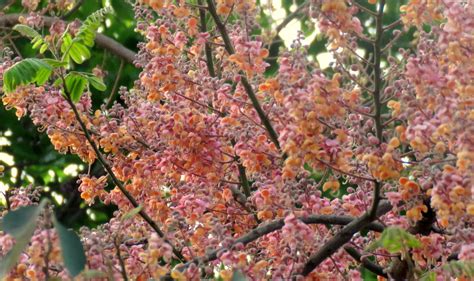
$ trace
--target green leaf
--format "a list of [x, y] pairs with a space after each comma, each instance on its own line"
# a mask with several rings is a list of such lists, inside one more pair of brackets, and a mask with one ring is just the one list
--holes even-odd
[[72, 101], [74, 102], [78, 102], [87, 86], [88, 82], [86, 78], [83, 76], [79, 74], [72, 72], [65, 77], [66, 86], [65, 84], [66, 90], [69, 94]]
[[437, 276], [436, 272], [432, 271], [428, 272], [427, 272], [422, 275], [419, 280], [422, 281], [436, 281], [436, 278]]
[[36, 82], [38, 85], [42, 85], [47, 82], [52, 72], [52, 70], [50, 69], [42, 68], [38, 70], [36, 76]]
[[69, 64], [66, 62], [53, 59], [52, 59], [45, 58], [41, 60], [48, 64], [52, 67], [54, 68], [65, 67]]
[[71, 46], [72, 42], [72, 38], [70, 34], [64, 34], [63, 38], [62, 36], [62, 41], [60, 49], [62, 54], [63, 54], [63, 61], [65, 56], [66, 57], [69, 50]]
[[124, 214], [121, 219], [123, 221], [130, 219], [139, 213], [143, 208], [141, 205], [137, 207]]
[[43, 41], [41, 40], [37, 40], [32, 46], [33, 49], [36, 49], [40, 47], [43, 43]]
[[14, 91], [18, 86], [25, 85], [36, 82], [39, 86], [43, 84], [49, 79], [53, 69], [50, 65], [43, 61], [39, 59], [32, 58], [28, 58], [18, 62], [12, 66], [4, 73], [3, 80], [3, 90], [7, 93]]
[[15, 30], [24, 36], [25, 36], [32, 39], [31, 42], [33, 44], [32, 47], [34, 49], [40, 48], [40, 53], [42, 54], [47, 50], [48, 50], [49, 46], [48, 42], [45, 42], [44, 38], [37, 31], [30, 27], [26, 25], [20, 24], [18, 24], [13, 27], [14, 31]]
[[106, 14], [112, 10], [109, 8], [105, 8], [95, 12], [89, 16], [88, 16], [79, 29], [79, 30], [74, 39], [73, 40], [70, 34], [64, 34], [61, 46], [62, 60], [67, 62], [70, 57], [76, 64], [81, 64], [92, 56], [91, 55], [89, 48], [93, 46], [97, 30], [104, 19]]
[[2, 223], [3, 231], [11, 235], [15, 238], [16, 242], [12, 248], [0, 262], [0, 280], [2, 280], [9, 272], [17, 262], [19, 257], [30, 241], [36, 227], [37, 220], [47, 201], [48, 200], [43, 200], [38, 206], [29, 206], [21, 207], [13, 211], [8, 212], [3, 218]]
[[260, 11], [259, 18], [258, 16], [260, 26], [264, 29], [267, 29], [271, 27], [270, 21], [268, 16], [267, 15], [263, 10]]
[[419, 248], [421, 245], [420, 241], [413, 235], [409, 233], [403, 229], [398, 227], [387, 227], [383, 232], [380, 238], [369, 245], [368, 250], [373, 250], [379, 247], [381, 247], [385, 249], [392, 254], [401, 252], [409, 248]]
[[86, 262], [86, 258], [84, 253], [84, 249], [79, 237], [74, 231], [67, 229], [54, 217], [53, 220], [54, 226], [56, 230], [59, 237], [61, 248], [62, 255], [65, 266], [69, 272], [73, 277], [77, 276], [85, 267]]
[[306, 37], [310, 36], [315, 30], [315, 25], [306, 15], [304, 18], [300, 20], [300, 24], [301, 30]]
[[105, 91], [107, 87], [106, 86], [101, 78], [92, 75], [88, 75], [87, 78], [88, 81], [91, 86], [100, 91]]
[[39, 54], [43, 54], [48, 48], [50, 46], [46, 43], [44, 43], [41, 47], [39, 51], [41, 53]]
[[30, 27], [26, 25], [20, 24], [18, 24], [14, 26], [13, 29], [14, 30], [18, 32], [24, 36], [31, 38], [42, 38], [40, 34], [37, 31]]
[[130, 2], [121, 0], [119, 1], [111, 1], [111, 4], [115, 15], [119, 17], [117, 18], [124, 19], [129, 19], [134, 17], [133, 9], [132, 8], [130, 4]]
[[86, 60], [90, 58], [91, 54], [89, 50], [86, 46], [81, 43], [77, 42], [73, 42], [71, 47], [69, 51], [69, 54], [73, 61], [77, 63], [77, 64], [81, 64]]
[[377, 281], [377, 275], [374, 273], [368, 270], [364, 267], [362, 267], [361, 270], [362, 280], [367, 281]]
[[239, 270], [234, 270], [233, 275], [231, 280], [234, 281], [246, 281], [249, 279]]

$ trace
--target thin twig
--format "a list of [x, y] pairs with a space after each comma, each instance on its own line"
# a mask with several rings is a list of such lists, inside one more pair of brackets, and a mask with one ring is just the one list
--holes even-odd
[[[380, 143], [383, 142], [383, 131], [382, 116], [381, 118], [382, 111], [381, 94], [383, 90], [383, 80], [382, 75], [381, 64], [382, 50], [381, 50], [383, 31], [383, 13], [385, 5], [385, 0], [381, 0], [379, 3], [379, 7], [378, 12], [376, 19], [376, 37], [374, 45], [374, 88], [373, 95], [375, 111], [374, 116], [375, 127], [376, 135]], [[378, 206], [380, 199], [381, 183], [376, 180], [374, 188], [373, 196], [373, 200], [369, 215], [371, 219], [375, 219]]]
[[403, 33], [404, 32], [400, 31], [381, 51], [381, 52], [385, 52], [391, 48], [394, 44], [401, 36]]
[[[368, 213], [366, 213], [358, 218], [352, 221], [343, 228], [335, 235], [321, 246], [317, 253], [311, 256], [305, 265], [303, 269], [301, 274], [305, 276], [309, 275], [315, 268], [330, 256], [338, 250], [345, 244], [351, 240], [354, 234], [368, 227], [373, 224], [373, 220]], [[377, 216], [380, 216], [390, 211], [393, 207], [386, 201], [379, 203], [380, 206], [377, 209]]]
[[74, 7], [61, 17], [61, 19], [64, 19], [75, 13], [81, 6], [83, 4], [84, 0], [78, 0], [75, 5]]
[[[66, 98], [66, 100], [71, 107], [77, 120], [81, 127], [89, 144], [93, 149], [99, 161], [111, 178], [114, 183], [126, 197], [135, 209], [140, 206], [139, 205], [135, 198], [131, 195], [120, 180], [116, 176], [111, 167], [106, 160], [100, 151], [96, 144], [92, 138], [75, 105], [70, 96], [70, 93], [67, 87], [64, 75], [61, 75], [61, 79], [63, 84], [63, 87]], [[153, 220], [142, 208], [139, 213], [139, 214], [152, 228], [163, 240], [171, 246], [176, 257], [184, 262], [184, 257], [181, 253], [165, 236], [165, 235], [158, 225]]]
[[305, 8], [309, 6], [309, 2], [304, 2], [306, 3], [301, 4], [295, 11], [290, 14], [275, 28], [276, 34], [274, 37], [275, 39], [281, 31], [283, 29], [294, 19], [301, 15]]
[[117, 258], [118, 258], [121, 269], [121, 274], [124, 281], [128, 281], [128, 278], [124, 261], [122, 255], [121, 256], [120, 244], [118, 241], [118, 237], [115, 237], [114, 241], [114, 245], [117, 253]]
[[[206, 63], [209, 74], [211, 77], [215, 77], [215, 71], [214, 67], [213, 62], [212, 50], [209, 42], [206, 42], [205, 45]], [[203, 33], [207, 32], [206, 19], [206, 10], [204, 9], [199, 9], [200, 23], [200, 28], [202, 33]], [[202, 7], [202, 0], [198, 0], [198, 4]]]
[[[135, 52], [127, 48], [120, 43], [113, 39], [100, 33], [96, 35], [95, 41], [98, 47], [104, 48], [115, 55], [122, 58], [127, 62], [132, 64], [136, 56]], [[16, 13], [18, 14], [8, 14], [0, 16], [0, 26], [13, 26], [19, 23], [19, 18], [22, 17], [26, 18], [29, 15], [27, 14]], [[58, 19], [51, 17], [44, 16], [42, 17], [45, 27], [50, 27]]]
[[[278, 139], [278, 135], [272, 126], [270, 121], [263, 110], [246, 76], [241, 72], [241, 82], [247, 94], [251, 101], [253, 106], [257, 113], [263, 125], [266, 129], [271, 141], [274, 143], [277, 149], [281, 151], [281, 148]], [[213, 0], [207, 0], [208, 9], [219, 31], [224, 42], [226, 51], [231, 55], [235, 53], [235, 51], [227, 31], [226, 26], [222, 22], [216, 10]]]
[[338, 172], [345, 175], [363, 180], [374, 182], [376, 180], [373, 178], [371, 178], [355, 174], [350, 173], [342, 170], [321, 159], [317, 158], [313, 158], [317, 161]]
[[361, 10], [362, 10], [367, 13], [373, 16], [377, 16], [377, 13], [363, 6], [355, 1], [352, 1], [353, 5], [357, 7]]
[[401, 18], [384, 27], [383, 28], [384, 31], [388, 30], [392, 28], [401, 23], [402, 23], [402, 19]]
[[[302, 273], [305, 277], [308, 275], [325, 260], [341, 248], [345, 244], [351, 240], [354, 234], [362, 230], [367, 225], [374, 221], [378, 217], [388, 212], [391, 208], [390, 204], [382, 204], [380, 194], [382, 183], [376, 180], [374, 182], [374, 188], [371, 208], [360, 217], [347, 225], [329, 240], [313, 255], [309, 259], [303, 268]], [[376, 135], [380, 142], [382, 142], [383, 130], [381, 118], [382, 105], [380, 101], [380, 95], [382, 90], [381, 65], [381, 48], [383, 31], [382, 26], [383, 11], [385, 4], [385, 0], [379, 1], [379, 7], [376, 19], [376, 37], [374, 43], [374, 88], [373, 95], [375, 111], [374, 118]]]
[[345, 246], [344, 249], [347, 253], [364, 267], [368, 270], [376, 274], [385, 278], [388, 278], [388, 275], [385, 273], [383, 268], [377, 264], [372, 262], [371, 261], [367, 259], [363, 259], [361, 254], [355, 249], [354, 248], [349, 246]]
[[118, 92], [117, 91], [118, 84], [121, 77], [122, 72], [124, 67], [124, 61], [122, 58], [117, 74], [116, 72], [116, 77], [111, 91], [109, 95], [109, 97], [106, 104], [106, 108], [108, 108], [111, 106], [115, 99]]
[[[238, 244], [246, 245], [268, 234], [281, 229], [285, 224], [283, 218], [271, 221], [253, 229], [236, 240], [227, 247], [221, 247], [210, 252], [206, 255], [202, 257], [196, 258], [184, 264], [184, 268], [188, 267], [190, 264], [207, 263], [217, 259], [217, 254]], [[299, 217], [296, 218], [306, 224], [318, 224], [341, 225], [346, 225], [346, 227], [357, 223], [361, 220], [350, 216], [324, 215], [311, 215], [307, 216]], [[358, 229], [367, 229], [378, 232], [382, 232], [384, 228], [380, 223], [368, 222], [362, 226]], [[390, 202], [386, 201], [381, 203], [381, 208], [379, 208], [379, 216], [391, 210]]]

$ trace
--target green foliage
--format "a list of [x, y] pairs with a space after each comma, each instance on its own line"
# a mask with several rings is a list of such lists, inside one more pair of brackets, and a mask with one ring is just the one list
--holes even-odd
[[101, 271], [97, 270], [85, 270], [82, 275], [86, 280], [90, 280], [94, 278], [106, 278], [107, 276], [107, 274]]
[[89, 84], [96, 89], [100, 91], [105, 91], [106, 89], [107, 88], [102, 79], [93, 75], [86, 75], [86, 78]]
[[54, 226], [59, 237], [60, 241], [61, 250], [64, 264], [70, 274], [74, 277], [78, 275], [85, 267], [86, 262], [86, 258], [84, 253], [84, 249], [80, 239], [74, 231], [67, 229], [54, 217], [53, 220]]
[[79, 102], [80, 98], [86, 89], [90, 85], [100, 91], [104, 91], [106, 88], [106, 86], [101, 79], [93, 75], [88, 73], [74, 72], [70, 72], [65, 78], [65, 83], [66, 91], [70, 96], [71, 100], [74, 102]]
[[62, 59], [64, 61], [68, 61], [70, 57], [75, 63], [80, 64], [87, 60], [91, 57], [91, 53], [89, 48], [93, 47], [96, 34], [96, 31], [100, 26], [105, 17], [111, 10], [110, 8], [105, 8], [95, 12], [88, 17], [83, 23], [74, 39], [72, 38], [70, 34], [66, 33], [63, 35], [63, 39], [61, 47]]
[[88, 48], [83, 44], [79, 42], [75, 42], [72, 38], [70, 34], [65, 34], [67, 35], [64, 35], [61, 47], [61, 52], [63, 55], [62, 60], [64, 61], [68, 61], [70, 57], [74, 62], [78, 64], [81, 64], [92, 56]]
[[16, 243], [3, 259], [0, 263], [0, 280], [4, 278], [16, 263], [21, 253], [29, 243], [36, 227], [37, 220], [46, 202], [44, 199], [38, 206], [29, 206], [21, 207], [16, 210], [8, 212], [4, 217], [2, 223], [3, 231], [11, 235], [15, 238]]
[[88, 80], [82, 75], [78, 74], [75, 72], [70, 72], [65, 78], [65, 92], [69, 94], [69, 96], [73, 102], [78, 102], [80, 99], [82, 95], [88, 84]]
[[436, 278], [437, 274], [435, 272], [431, 271], [429, 272], [428, 272], [424, 274], [420, 277], [420, 281], [436, 281]]
[[[12, 156], [15, 169], [5, 169], [3, 177], [0, 177], [0, 182], [10, 187], [34, 185], [49, 187], [41, 192], [42, 198], [50, 198], [55, 207], [58, 219], [67, 226], [76, 229], [83, 225], [93, 228], [102, 223], [107, 221], [117, 207], [98, 203], [92, 206], [84, 205], [75, 186], [77, 178], [64, 168], [72, 164], [79, 165], [77, 172], [83, 172], [82, 161], [75, 155], [58, 153], [51, 144], [47, 135], [38, 131], [36, 127], [29, 118], [18, 119], [13, 110], [8, 110], [2, 105], [0, 109], [0, 137], [10, 144], [0, 147], [0, 151]], [[103, 80], [88, 75], [90, 87], [97, 89], [106, 85], [113, 85], [116, 78], [118, 85], [132, 87], [134, 81], [138, 76], [140, 70], [132, 64], [125, 63], [122, 75], [118, 75], [120, 59], [103, 49], [93, 45], [90, 49], [91, 57], [81, 65], [75, 64], [73, 69], [82, 73], [91, 72], [92, 67], [99, 66], [107, 73]], [[128, 0], [110, 0], [114, 13], [107, 17], [109, 21], [107, 27], [103, 31], [104, 35], [116, 40], [132, 51], [137, 51], [137, 44], [141, 39], [141, 35], [133, 31], [136, 24], [132, 7]], [[24, 58], [38, 56], [38, 49], [33, 51], [31, 41], [33, 37], [19, 31], [15, 31], [12, 38], [15, 47]], [[69, 22], [77, 18], [84, 23], [89, 15], [104, 7], [106, 1], [88, 1], [64, 19]], [[41, 59], [53, 68], [68, 67], [70, 60], [61, 62], [61, 57], [55, 59], [51, 58]], [[93, 106], [95, 110], [107, 97], [103, 94], [91, 88]], [[7, 14], [24, 12], [21, 1], [16, 2], [3, 12]], [[55, 201], [51, 193], [64, 197], [63, 201]], [[6, 158], [0, 157], [0, 165], [9, 166]], [[39, 30], [33, 30], [34, 34], [47, 34], [47, 29]], [[20, 180], [13, 174], [15, 170], [23, 175]], [[5, 41], [5, 47], [14, 48], [9, 41]], [[93, 170], [100, 173], [95, 164]], [[101, 82], [94, 84], [95, 79]], [[48, 4], [44, 0], [41, 5]]]
[[93, 13], [89, 16], [87, 18], [83, 23], [80, 28], [78, 33], [74, 39], [74, 41], [81, 43], [88, 47], [93, 47], [94, 43], [96, 32], [105, 18], [106, 15], [111, 12], [111, 8], [103, 8]]
[[377, 275], [374, 273], [370, 271], [364, 267], [362, 267], [361, 270], [362, 280], [367, 281], [377, 281]]
[[385, 249], [392, 254], [404, 252], [410, 248], [419, 248], [421, 245], [420, 241], [413, 235], [402, 229], [398, 227], [387, 227], [383, 232], [380, 238], [376, 241], [369, 245], [368, 250], [371, 251], [381, 247]]
[[30, 27], [26, 25], [20, 24], [18, 24], [13, 27], [13, 31], [14, 30], [27, 37], [32, 39], [31, 42], [33, 45], [33, 49], [37, 49], [39, 48], [41, 54], [42, 54], [48, 49], [49, 45], [49, 43], [45, 41], [43, 37], [37, 31]]
[[52, 66], [46, 62], [40, 59], [32, 58], [28, 58], [16, 63], [12, 66], [4, 73], [3, 78], [3, 90], [7, 93], [14, 91], [18, 86], [27, 85], [32, 83], [36, 83], [38, 85], [43, 85], [49, 78], [53, 70]]
[[46, 58], [41, 60], [43, 61], [50, 65], [51, 67], [56, 68], [63, 67], [67, 67], [67, 62], [61, 61], [58, 60]]

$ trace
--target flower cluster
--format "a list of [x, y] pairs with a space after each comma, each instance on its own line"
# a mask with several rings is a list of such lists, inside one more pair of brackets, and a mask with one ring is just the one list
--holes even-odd
[[[312, 0], [309, 13], [329, 40], [328, 48], [337, 60], [325, 71], [310, 59], [301, 34], [290, 47], [279, 50], [277, 73], [268, 72], [269, 47], [253, 32], [257, 27], [258, 2], [246, 0], [218, 0], [215, 5], [192, 4], [185, 1], [143, 0], [136, 3], [137, 31], [145, 37], [135, 61], [141, 72], [132, 89], [120, 88], [120, 103], [95, 108], [87, 91], [75, 103], [63, 96], [60, 84], [48, 83], [42, 86], [24, 85], [1, 98], [7, 108], [15, 108], [18, 117], [30, 116], [39, 129], [46, 132], [58, 152], [76, 154], [89, 165], [99, 160], [108, 174], [103, 176], [81, 175], [78, 188], [84, 201], [90, 205], [98, 201], [118, 207], [111, 220], [95, 229], [80, 229], [87, 256], [87, 270], [96, 270], [114, 279], [148, 280], [169, 277], [178, 280], [198, 280], [202, 277], [230, 280], [239, 272], [254, 280], [298, 280], [304, 275], [315, 280], [362, 279], [356, 266], [370, 261], [382, 276], [407, 274], [397, 279], [420, 278], [420, 272], [432, 270], [441, 276], [451, 277], [443, 267], [452, 256], [462, 261], [473, 261], [474, 191], [474, 102], [474, 10], [472, 1], [410, 1], [400, 9], [403, 14], [399, 22], [385, 23], [383, 9], [386, 1], [369, 1], [363, 4], [347, 0]], [[57, 238], [46, 225], [40, 225], [10, 278], [44, 279], [47, 272], [64, 279], [68, 277], [60, 258]], [[381, 236], [377, 232], [388, 226], [397, 226], [411, 233], [421, 245], [393, 256], [386, 249], [362, 250]], [[416, 28], [416, 48], [411, 51], [399, 50], [396, 58], [386, 54], [392, 43], [386, 33], [400, 24]], [[12, 209], [33, 203], [31, 189], [15, 190], [8, 200]], [[51, 28], [50, 42], [65, 30], [76, 31], [77, 26], [56, 22]], [[15, 241], [0, 231], [0, 256], [4, 255]], [[375, 39], [367, 23], [361, 24], [362, 15], [378, 17]], [[18, 60], [6, 57], [0, 68], [2, 74]], [[23, 1], [26, 9], [35, 10], [36, 1]], [[128, 212], [138, 205], [142, 208], [138, 215], [130, 217]], [[395, 268], [397, 263], [412, 267], [409, 272]], [[370, 54], [362, 56], [356, 52], [361, 47]], [[45, 255], [52, 265], [44, 270]], [[46, 236], [53, 249], [45, 249]], [[107, 74], [95, 68], [98, 77]], [[423, 24], [430, 24], [430, 32], [423, 28]]]

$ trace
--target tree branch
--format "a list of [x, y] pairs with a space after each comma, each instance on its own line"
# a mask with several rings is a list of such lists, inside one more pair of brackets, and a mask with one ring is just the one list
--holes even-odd
[[61, 17], [63, 19], [65, 19], [76, 12], [81, 6], [83, 4], [84, 0], [77, 0], [77, 1], [72, 9], [70, 10]]
[[[246, 245], [270, 233], [281, 229], [284, 225], [284, 218], [280, 219], [277, 219], [255, 228], [246, 234], [237, 239], [227, 247], [222, 247], [214, 250], [202, 257], [196, 258], [186, 263], [184, 268], [193, 263], [197, 264], [200, 263], [206, 263], [214, 260], [218, 258], [218, 253], [233, 247], [234, 245], [239, 244]], [[360, 220], [350, 216], [324, 215], [311, 215], [309, 216], [296, 218], [307, 224], [318, 224], [341, 225], [351, 225]], [[379, 223], [369, 222], [359, 227], [359, 230], [366, 228], [373, 231], [382, 232], [385, 227]], [[380, 215], [387, 212], [392, 208], [388, 201], [384, 201], [380, 209]]]
[[114, 240], [114, 244], [117, 255], [118, 261], [119, 259], [119, 263], [121, 270], [121, 274], [124, 281], [129, 281], [124, 260], [121, 254], [120, 245], [120, 244], [117, 237], [117, 235]]
[[[115, 40], [105, 35], [101, 34], [97, 34], [95, 40], [97, 46], [106, 49], [113, 54], [121, 58], [127, 62], [133, 64], [136, 54], [135, 52], [127, 48]], [[19, 16], [28, 17], [28, 14], [8, 14], [0, 16], [0, 26], [13, 26], [19, 23]], [[43, 16], [44, 23], [46, 27], [50, 27], [55, 21], [59, 19], [53, 17]]]
[[[241, 72], [241, 82], [247, 94], [251, 101], [253, 106], [257, 113], [260, 119], [268, 133], [271, 140], [275, 145], [277, 149], [281, 151], [281, 148], [278, 139], [278, 135], [272, 126], [270, 121], [263, 110], [246, 76]], [[225, 46], [226, 51], [231, 55], [235, 53], [235, 51], [225, 26], [217, 13], [213, 0], [207, 0], [208, 9], [223, 39]]]
[[[303, 269], [302, 275], [307, 276], [320, 264], [327, 258], [333, 254], [341, 248], [345, 244], [351, 240], [354, 234], [370, 226], [373, 220], [368, 212], [363, 215], [357, 219], [353, 220], [348, 224], [340, 231], [330, 239], [326, 242], [322, 246], [317, 253], [310, 257]], [[377, 209], [376, 217], [378, 217], [383, 215], [391, 210], [392, 206], [388, 201], [383, 201]]]
[[[206, 42], [205, 45], [206, 62], [207, 68], [211, 77], [215, 77], [215, 71], [213, 63], [212, 50], [209, 42]], [[199, 9], [200, 21], [200, 29], [203, 33], [207, 32], [206, 19], [206, 11], [203, 9]], [[198, 0], [198, 4], [202, 6], [202, 0]]]
[[[71, 107], [75, 116], [75, 117], [84, 133], [86, 138], [88, 142], [91, 146], [96, 155], [98, 160], [107, 172], [111, 178], [113, 182], [120, 190], [132, 205], [135, 208], [139, 207], [139, 205], [135, 198], [131, 195], [120, 180], [116, 176], [111, 167], [100, 151], [96, 144], [92, 138], [85, 124], [82, 120], [77, 108], [74, 103], [71, 99], [69, 90], [67, 88], [65, 79], [63, 75], [61, 75], [66, 100]], [[173, 252], [177, 258], [183, 261], [185, 260], [184, 256], [181, 253], [165, 236], [165, 235], [158, 225], [153, 220], [142, 208], [139, 213], [139, 214], [152, 228], [164, 241], [172, 247]]]
[[[383, 131], [382, 116], [381, 118], [382, 111], [381, 94], [383, 90], [383, 82], [381, 66], [382, 49], [381, 44], [382, 44], [383, 28], [383, 13], [385, 5], [385, 0], [381, 0], [379, 3], [378, 13], [376, 19], [376, 36], [374, 44], [374, 90], [373, 95], [375, 111], [374, 116], [375, 127], [376, 135], [380, 143], [384, 142], [383, 141]], [[369, 215], [372, 220], [376, 218], [377, 209], [380, 198], [380, 193], [382, 184], [376, 180], [373, 195], [373, 200], [371, 209]]]
[[344, 249], [350, 256], [360, 263], [364, 267], [370, 271], [378, 275], [388, 279], [388, 275], [385, 273], [383, 268], [377, 264], [367, 259], [362, 259], [362, 254], [361, 254], [355, 249], [351, 247], [345, 245]]
[[[382, 185], [381, 182], [376, 180], [374, 183], [373, 197], [371, 207], [366, 213], [346, 226], [328, 241], [313, 255], [308, 260], [303, 269], [302, 274], [305, 276], [309, 275], [313, 270], [327, 258], [333, 254], [342, 247], [345, 243], [349, 242], [353, 235], [363, 229], [366, 225], [370, 223], [378, 217], [388, 212], [391, 208], [390, 203], [382, 204], [380, 194]], [[373, 43], [374, 49], [374, 90], [372, 94], [374, 102], [375, 112], [374, 117], [376, 135], [380, 142], [382, 142], [383, 136], [383, 128], [381, 119], [382, 105], [380, 98], [383, 86], [383, 82], [381, 66], [382, 47], [381, 49], [383, 30], [383, 12], [385, 4], [385, 0], [380, 0], [376, 19], [376, 37]]]
[[276, 33], [274, 37], [275, 38], [278, 36], [282, 29], [284, 29], [292, 20], [301, 15], [305, 8], [309, 6], [309, 2], [306, 2], [301, 5], [293, 12], [286, 17], [275, 29]]
[[124, 60], [122, 59], [118, 70], [116, 74], [116, 77], [111, 91], [109, 95], [109, 97], [106, 103], [106, 108], [110, 108], [115, 100], [116, 97], [118, 92], [117, 91], [118, 84], [121, 77], [124, 66]]

